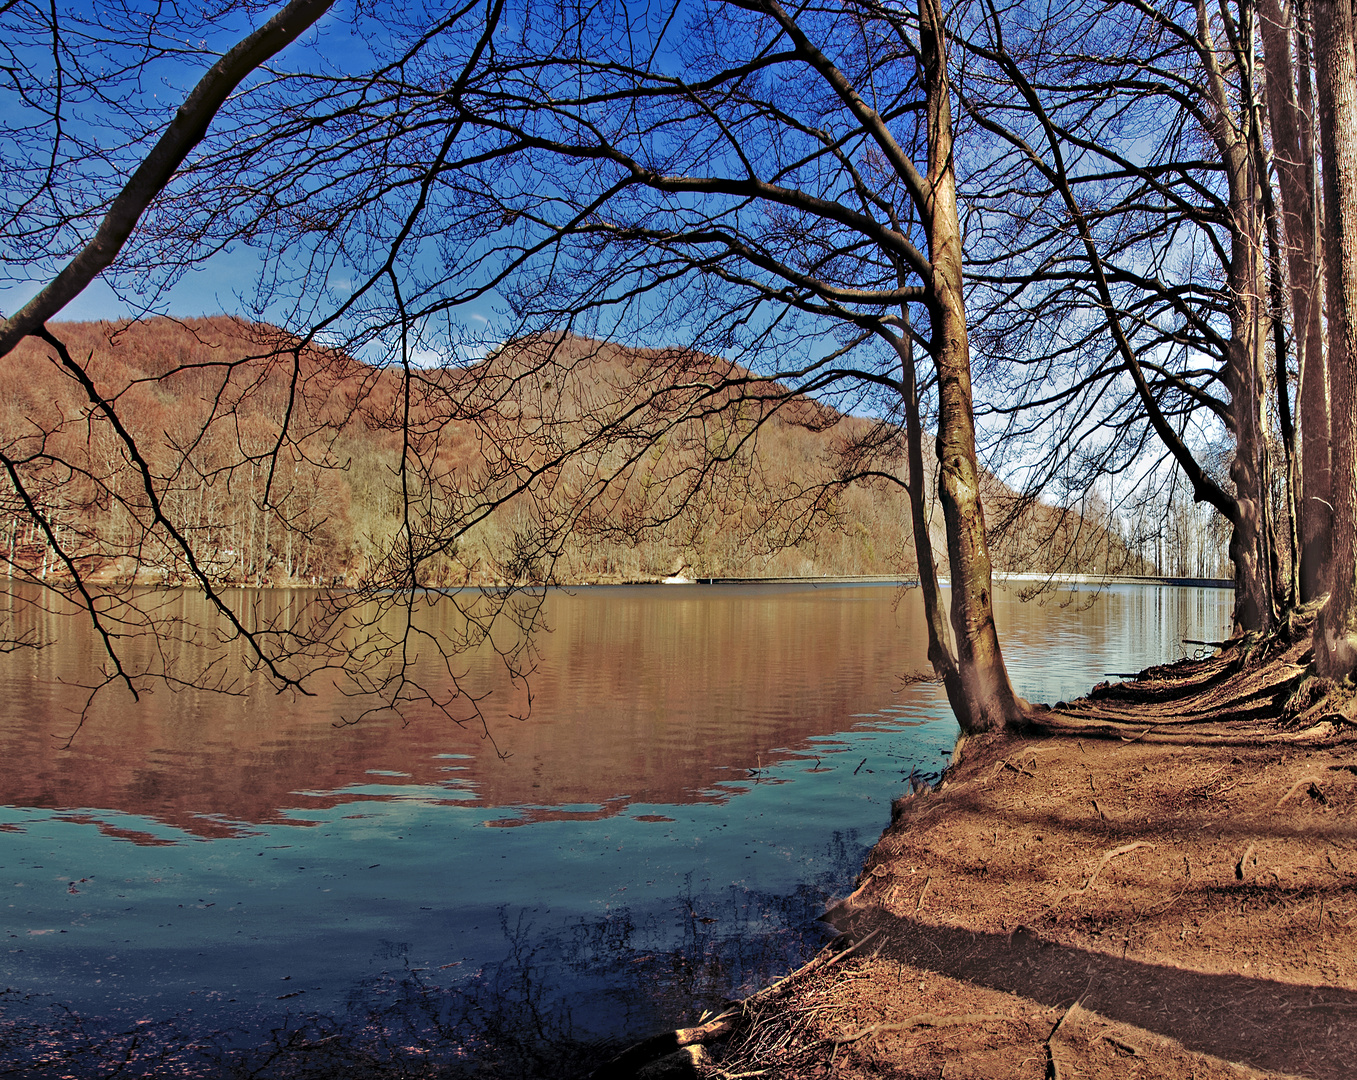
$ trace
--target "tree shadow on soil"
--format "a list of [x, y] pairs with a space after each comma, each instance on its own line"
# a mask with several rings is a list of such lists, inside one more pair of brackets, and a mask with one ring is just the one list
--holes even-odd
[[928, 924], [869, 908], [839, 916], [834, 922], [858, 939], [879, 928], [884, 939], [877, 955], [988, 988], [1012, 993], [1048, 1006], [1065, 1007], [1075, 1002], [1102, 1015], [1176, 1040], [1189, 1049], [1263, 1069], [1329, 1080], [1348, 1078], [1357, 1055], [1357, 992], [1226, 974], [1215, 975], [1137, 961], [1046, 941], [1021, 926], [1011, 934], [996, 934]]

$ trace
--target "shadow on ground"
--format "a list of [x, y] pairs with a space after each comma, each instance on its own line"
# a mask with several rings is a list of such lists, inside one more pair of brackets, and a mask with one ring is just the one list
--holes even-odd
[[1011, 934], [986, 933], [930, 924], [868, 908], [836, 919], [838, 926], [858, 938], [879, 929], [883, 940], [877, 955], [977, 985], [1018, 995], [1047, 1006], [1064, 1007], [1074, 1003], [1112, 1019], [1174, 1039], [1189, 1049], [1266, 1070], [1308, 1076], [1320, 1080], [1345, 1080], [1353, 1075], [1353, 1061], [1357, 1059], [1357, 993], [1339, 988], [1301, 985], [1231, 974], [1209, 974], [1126, 959], [1094, 951], [1048, 942], [1021, 926]]

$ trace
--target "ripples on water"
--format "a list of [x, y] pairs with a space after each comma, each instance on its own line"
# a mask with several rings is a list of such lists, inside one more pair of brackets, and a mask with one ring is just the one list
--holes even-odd
[[[66, 749], [74, 691], [93, 644], [64, 628], [60, 647], [3, 659], [0, 713], [0, 910], [4, 911], [2, 1055], [53, 1075], [152, 1074], [327, 1075], [343, 1067], [387, 1072], [462, 1063], [507, 1075], [567, 1075], [599, 1039], [626, 1039], [753, 989], [798, 963], [825, 939], [816, 915], [848, 887], [911, 775], [936, 775], [957, 732], [938, 687], [901, 679], [927, 667], [919, 597], [880, 587], [696, 586], [592, 589], [551, 595], [530, 717], [489, 658], [468, 657], [468, 675], [489, 690], [497, 755], [477, 732], [427, 718], [336, 727], [344, 700], [157, 694], [135, 707], [109, 700]], [[1181, 638], [1219, 638], [1228, 624], [1231, 593], [1215, 590], [1117, 586], [1088, 605], [1088, 595], [1023, 604], [1001, 590], [996, 610], [1014, 683], [1031, 700], [1069, 699], [1106, 675], [1181, 656]], [[263, 600], [298, 604], [295, 593]]]

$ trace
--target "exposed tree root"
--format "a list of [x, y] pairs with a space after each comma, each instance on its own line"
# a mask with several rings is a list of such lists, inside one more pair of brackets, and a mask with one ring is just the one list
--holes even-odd
[[1215, 656], [1145, 669], [1129, 682], [1098, 684], [1084, 700], [1057, 703], [1052, 709], [1035, 708], [1028, 719], [1032, 733], [1184, 744], [1256, 745], [1272, 741], [1330, 741], [1357, 732], [1357, 691], [1315, 676], [1311, 638], [1317, 609], [1312, 605], [1294, 613], [1269, 635], [1250, 634], [1231, 640]]

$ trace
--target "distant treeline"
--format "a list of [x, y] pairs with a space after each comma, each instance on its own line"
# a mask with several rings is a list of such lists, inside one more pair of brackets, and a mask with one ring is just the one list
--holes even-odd
[[[681, 572], [693, 576], [908, 575], [916, 570], [907, 494], [879, 464], [893, 461], [879, 426], [748, 378], [745, 391], [724, 365], [716, 399], [700, 393], [712, 357], [639, 351], [569, 336], [510, 345], [475, 365], [404, 369], [372, 367], [341, 353], [295, 342], [274, 328], [227, 318], [181, 321], [159, 318], [133, 324], [71, 323], [57, 327], [71, 354], [85, 362], [93, 384], [77, 380], [46, 345], [30, 338], [20, 346], [27, 378], [0, 386], [0, 417], [25, 483], [0, 483], [0, 548], [12, 574], [70, 576], [74, 568], [87, 580], [177, 582], [193, 576], [169, 529], [181, 532], [201, 569], [215, 581], [245, 584], [374, 584], [414, 563], [424, 585], [647, 580]], [[1116, 515], [1092, 498], [1072, 509], [1025, 499], [987, 475], [984, 494], [996, 570], [1226, 575], [1222, 539], [1183, 500]], [[633, 387], [646, 383], [647, 365], [662, 365], [670, 387], [679, 364], [693, 393], [660, 392], [637, 406]], [[875, 455], [871, 476], [854, 469], [868, 440]], [[942, 515], [934, 513], [934, 550], [943, 551]], [[625, 404], [614, 388], [631, 387]]]

